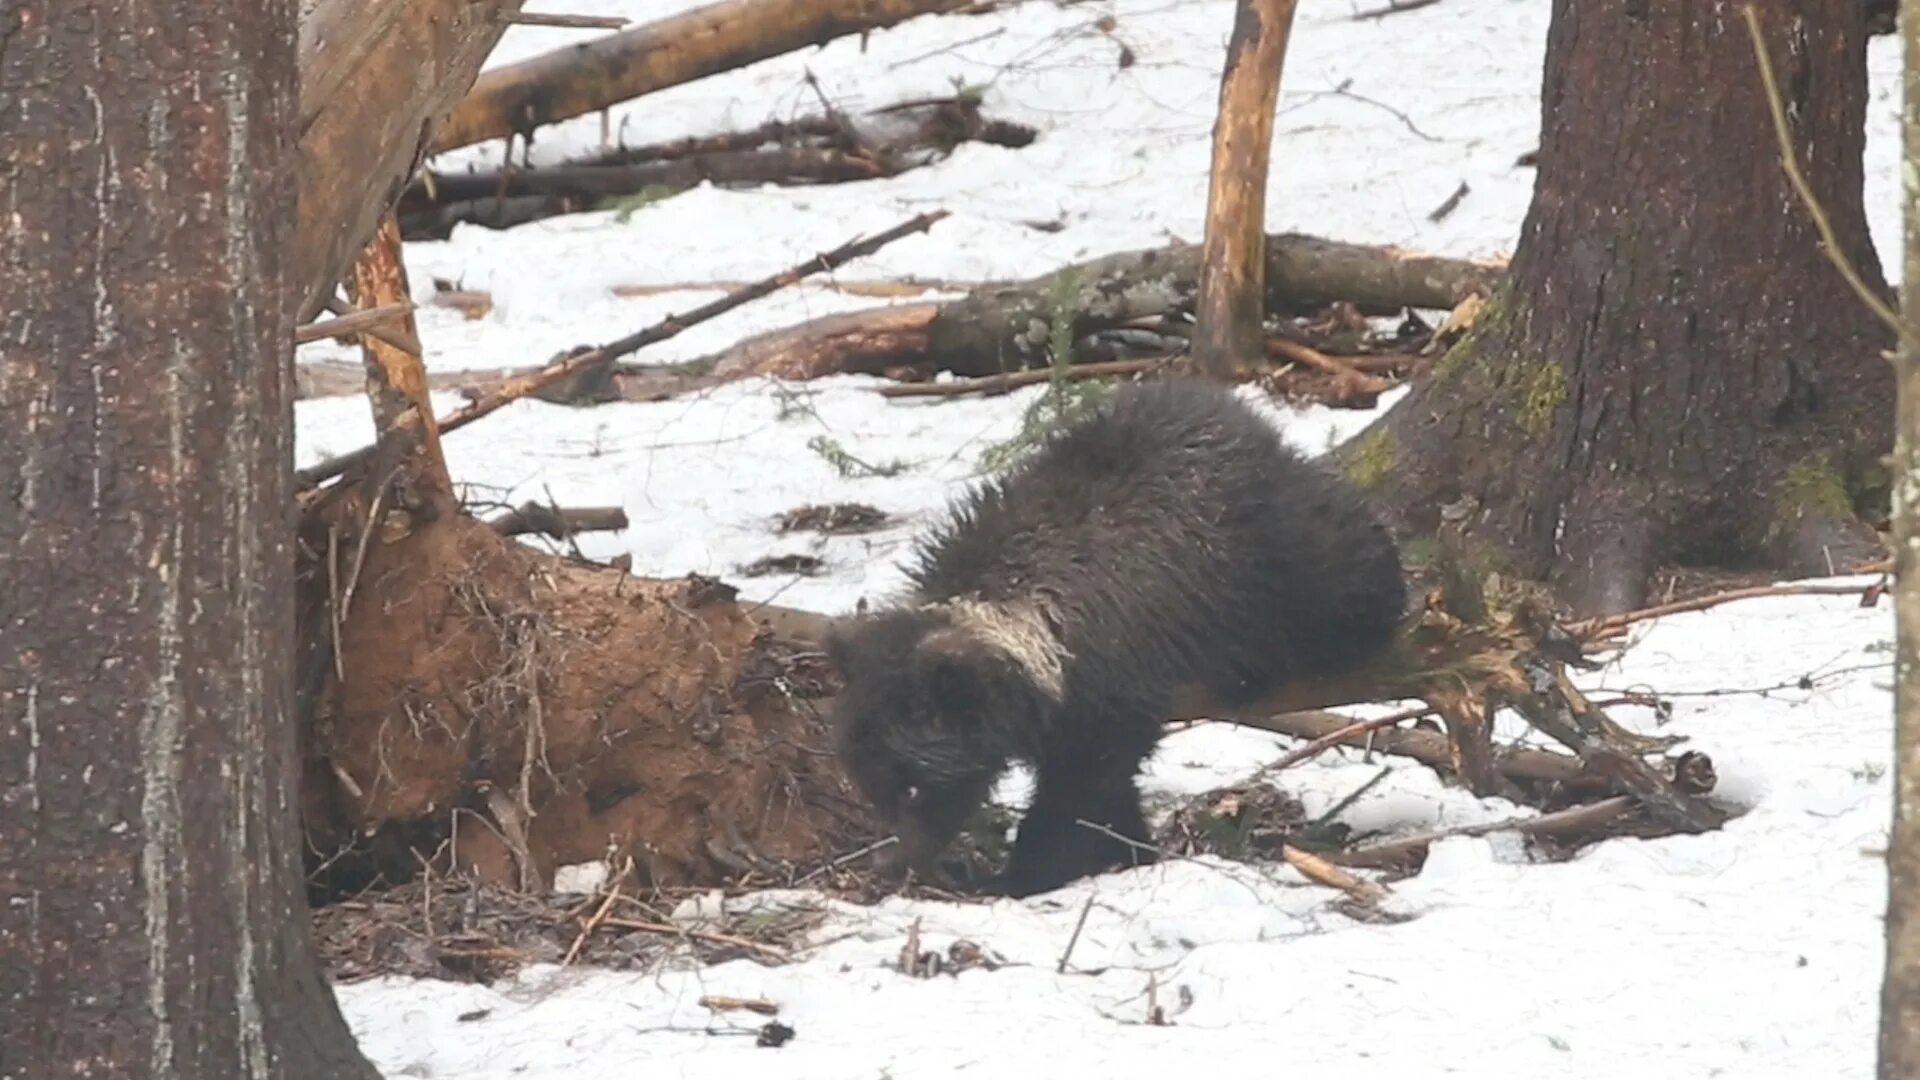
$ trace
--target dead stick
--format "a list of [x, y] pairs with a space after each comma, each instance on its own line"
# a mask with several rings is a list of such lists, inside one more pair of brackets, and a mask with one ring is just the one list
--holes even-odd
[[1351, 380], [1357, 389], [1369, 393], [1380, 393], [1392, 388], [1392, 384], [1376, 376], [1364, 372], [1346, 362], [1303, 344], [1279, 337], [1271, 337], [1265, 342], [1269, 351], [1343, 379]]
[[696, 940], [742, 948], [785, 961], [790, 959], [788, 954], [776, 948], [731, 935], [689, 929], [661, 923], [647, 922], [617, 917], [608, 917], [601, 920], [601, 925], [644, 932], [684, 937]]
[[528, 501], [517, 508], [487, 522], [499, 535], [511, 537], [535, 532], [560, 541], [580, 532], [619, 531], [627, 529], [630, 523], [623, 508], [619, 506], [562, 508]]
[[1427, 850], [1433, 842], [1456, 837], [1475, 837], [1510, 831], [1539, 836], [1573, 833], [1599, 827], [1627, 814], [1638, 806], [1638, 800], [1631, 796], [1616, 796], [1607, 799], [1537, 816], [1433, 831], [1387, 841], [1348, 851], [1328, 854], [1328, 859], [1340, 865], [1367, 868], [1387, 868], [1404, 864]]
[[[1022, 387], [1047, 382], [1057, 374], [1051, 369], [1033, 369], [975, 378], [961, 378], [942, 382], [908, 383], [878, 387], [876, 392], [885, 397], [925, 397], [962, 395], [971, 393], [1000, 394]], [[1056, 373], [1069, 380], [1143, 373], [1165, 366], [1170, 362], [1162, 359], [1111, 361], [1075, 365]]]
[[576, 959], [588, 939], [598, 927], [609, 922], [608, 913], [620, 895], [619, 885], [615, 883], [596, 910], [583, 924], [582, 928], [562, 960], [562, 966], [568, 966]]
[[1290, 845], [1283, 845], [1281, 853], [1284, 860], [1302, 874], [1314, 882], [1341, 890], [1360, 902], [1370, 905], [1376, 904], [1387, 896], [1387, 890], [1379, 884], [1359, 878], [1323, 858]]
[[295, 345], [331, 338], [366, 333], [418, 357], [422, 347], [416, 338], [401, 332], [396, 333], [390, 325], [414, 311], [412, 303], [396, 303], [356, 311], [331, 319], [316, 321], [296, 328], [294, 334]]
[[622, 29], [630, 23], [628, 19], [618, 16], [597, 16], [570, 14], [547, 14], [521, 11], [510, 14], [506, 21], [511, 24], [519, 25], [587, 29]]
[[716, 1011], [744, 1010], [768, 1016], [778, 1015], [779, 1010], [778, 1004], [769, 1000], [732, 997], [720, 995], [705, 995], [698, 999], [698, 1005]]
[[[1412, 758], [1449, 774], [1452, 768], [1447, 737], [1439, 732], [1385, 728], [1373, 732], [1340, 737], [1338, 744], [1356, 747], [1368, 746], [1368, 734], [1373, 735], [1372, 750]], [[1500, 773], [1514, 779], [1564, 782], [1600, 778], [1591, 774], [1580, 760], [1565, 754], [1528, 748], [1495, 748], [1494, 765]], [[1235, 724], [1302, 738], [1318, 739], [1351, 725], [1349, 718], [1325, 711], [1305, 711], [1266, 716], [1250, 715], [1223, 718]]]
[[1061, 956], [1056, 968], [1058, 974], [1065, 974], [1071, 956], [1084, 928], [1089, 916], [1094, 897], [1089, 893], [1083, 906], [1069, 940]]
[[[454, 431], [538, 390], [651, 345], [672, 338], [687, 329], [819, 272], [832, 270], [853, 259], [868, 255], [905, 236], [923, 231], [949, 215], [945, 210], [926, 213], [876, 235], [850, 242], [680, 316], [670, 318], [644, 330], [547, 367], [535, 374], [507, 381], [439, 421], [442, 434]], [[298, 477], [303, 484], [314, 484], [342, 474], [372, 456], [377, 443], [301, 470]], [[409, 413], [407, 418], [418, 423], [416, 415]]]
[[1359, 736], [1394, 726], [1406, 720], [1416, 719], [1432, 714], [1433, 709], [1424, 706], [1406, 710], [1371, 720], [1358, 721], [1316, 738], [1260, 770], [1264, 774], [1280, 771], [1310, 759], [1343, 742], [1351, 742]]
[[1728, 603], [1747, 599], [1807, 595], [1864, 596], [1874, 585], [1786, 584], [1743, 588], [1620, 614], [1577, 622], [1568, 627], [1569, 632], [1581, 637], [1607, 636], [1633, 624], [1675, 614], [1703, 611]]

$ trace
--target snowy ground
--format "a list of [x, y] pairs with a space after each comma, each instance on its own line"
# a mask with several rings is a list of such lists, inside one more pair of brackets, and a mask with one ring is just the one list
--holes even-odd
[[[742, 962], [637, 975], [539, 969], [498, 988], [386, 980], [339, 988], [348, 1019], [387, 1075], [445, 1078], [688, 1076], [900, 1078], [951, 1074], [1161, 1076], [1191, 1068], [1312, 1076], [1865, 1077], [1871, 1073], [1890, 765], [1889, 614], [1831, 598], [1766, 600], [1663, 621], [1592, 687], [1657, 689], [1676, 700], [1670, 724], [1715, 757], [1723, 794], [1752, 810], [1712, 837], [1608, 843], [1567, 864], [1534, 865], [1505, 839], [1448, 841], [1392, 902], [1413, 921], [1363, 926], [1329, 910], [1329, 894], [1286, 872], [1190, 861], [1109, 876], [1020, 904], [841, 906], [800, 963], [775, 969]], [[678, 88], [614, 112], [613, 126], [628, 143], [717, 131], [815, 111], [807, 70], [848, 110], [983, 84], [990, 112], [1039, 126], [1042, 140], [1022, 151], [968, 145], [941, 165], [885, 181], [822, 188], [689, 192], [633, 213], [571, 216], [502, 233], [463, 228], [447, 242], [408, 246], [419, 300], [438, 276], [492, 292], [496, 310], [479, 322], [430, 306], [419, 313], [432, 367], [445, 370], [537, 363], [563, 347], [613, 338], [719, 294], [700, 284], [755, 277], [936, 206], [955, 216], [842, 272], [842, 279], [1023, 277], [1096, 254], [1199, 236], [1216, 81], [1233, 5], [1225, 0], [1106, 0], [1061, 8], [1033, 2], [990, 17], [920, 19], [899, 28]], [[752, 382], [663, 403], [574, 410], [526, 401], [446, 439], [452, 470], [478, 496], [626, 506], [633, 528], [582, 543], [596, 557], [631, 551], [636, 573], [728, 576], [750, 597], [836, 613], [893, 588], [908, 527], [816, 546], [772, 532], [770, 516], [806, 502], [854, 500], [920, 520], [976, 472], [980, 452], [1015, 429], [1025, 397], [909, 405], [878, 399], [869, 379], [840, 378], [798, 387]], [[1537, 0], [1463, 0], [1360, 24], [1347, 18], [1364, 0], [1303, 0], [1288, 61], [1269, 202], [1270, 227], [1471, 256], [1511, 247], [1533, 180], [1513, 159], [1534, 146], [1547, 5]], [[1284, 739], [1205, 726], [1169, 739], [1147, 779], [1155, 800], [1235, 781], [1278, 753]], [[1354, 827], [1420, 829], [1512, 816], [1516, 808], [1469, 798], [1404, 762], [1345, 813]], [[1897, 43], [1874, 42], [1867, 167], [1869, 212], [1883, 252], [1897, 238]], [[660, 363], [707, 354], [751, 333], [874, 302], [810, 286], [784, 291], [641, 356]], [[914, 981], [888, 968], [915, 917], [929, 948], [967, 937], [1009, 961], [1001, 970]], [[772, 997], [798, 1036], [778, 1051], [713, 1034], [699, 995]], [[301, 464], [360, 445], [372, 432], [363, 402], [349, 398], [299, 404]], [[1380, 767], [1333, 755], [1284, 775], [1313, 814], [1372, 779]], [[1366, 414], [1315, 410], [1279, 416], [1292, 440], [1317, 451], [1364, 425]], [[740, 578], [740, 564], [797, 549], [824, 556], [831, 572], [816, 579]], [[657, 19], [697, 0], [568, 0], [563, 10]], [[895, 477], [843, 478], [808, 444], [821, 436], [868, 463], [906, 462]], [[542, 132], [534, 156], [547, 161], [599, 141], [597, 117]], [[576, 31], [515, 29], [495, 64], [581, 39]], [[1097, 898], [1066, 975], [1054, 971], [1087, 894]], [[1150, 975], [1174, 1026], [1143, 1026]], [[689, 284], [642, 300], [614, 297], [616, 284]], [[1472, 191], [1443, 224], [1425, 217], [1464, 180]], [[341, 355], [321, 343], [302, 359]]]

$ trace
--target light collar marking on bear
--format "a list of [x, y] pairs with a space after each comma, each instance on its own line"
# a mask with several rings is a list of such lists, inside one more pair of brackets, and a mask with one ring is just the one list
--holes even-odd
[[944, 608], [952, 614], [954, 631], [974, 638], [1008, 656], [1018, 665], [1039, 692], [1056, 703], [1064, 700], [1064, 665], [1071, 655], [1058, 635], [1044, 599], [999, 603], [958, 598], [922, 605], [928, 608]]

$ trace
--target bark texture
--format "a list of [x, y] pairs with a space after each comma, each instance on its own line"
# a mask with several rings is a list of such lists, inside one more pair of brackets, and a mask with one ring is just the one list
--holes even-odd
[[1253, 367], [1264, 354], [1264, 212], [1274, 114], [1295, 0], [1240, 0], [1227, 52], [1215, 128], [1196, 327], [1191, 350], [1201, 370], [1222, 378]]
[[299, 320], [315, 316], [419, 165], [440, 122], [468, 90], [522, 0], [303, 0], [299, 45], [299, 215], [289, 279]]
[[[1895, 806], [1888, 852], [1887, 946], [1881, 1006], [1877, 1076], [1882, 1080], [1903, 1080], [1920, 1074], [1920, 355], [1905, 347], [1897, 360], [1898, 420], [1894, 468], [1896, 660]], [[1920, 292], [1911, 283], [1920, 282], [1920, 153], [1920, 0], [1903, 0], [1900, 22], [1906, 50], [1903, 118], [1905, 243], [1903, 281], [1903, 316], [1908, 325], [1920, 325]]]
[[300, 883], [290, 671], [292, 632], [290, 327], [284, 286], [294, 213], [295, 3], [285, 0], [64, 0], [7, 7], [0, 35], [0, 289], [9, 310], [0, 353], [0, 619], [0, 1043], [7, 1077], [372, 1078], [316, 966]]
[[[1892, 391], [1880, 353], [1888, 336], [1823, 258], [1816, 232], [1782, 170], [1750, 40], [1737, 5], [1649, 5], [1639, 0], [1555, 0], [1546, 61], [1537, 187], [1505, 289], [1490, 303], [1477, 328], [1402, 403], [1341, 452], [1347, 469], [1418, 532], [1454, 526], [1508, 557], [1513, 573], [1553, 579], [1569, 602], [1586, 613], [1622, 610], [1642, 601], [1649, 571], [1661, 562], [1768, 565], [1790, 573], [1822, 573], [1870, 550], [1873, 538], [1852, 514], [1888, 444]], [[1847, 251], [1874, 288], [1886, 288], [1868, 234], [1861, 198], [1866, 28], [1853, 0], [1757, 0], [1800, 158]]]

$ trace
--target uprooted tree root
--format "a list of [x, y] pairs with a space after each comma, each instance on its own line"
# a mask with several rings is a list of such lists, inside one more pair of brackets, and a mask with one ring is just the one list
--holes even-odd
[[[776, 636], [734, 602], [731, 588], [703, 578], [658, 582], [534, 552], [461, 515], [424, 523], [397, 509], [372, 517], [350, 495], [303, 526], [302, 610], [311, 666], [304, 694], [304, 811], [314, 892], [320, 898], [408, 880], [437, 852], [448, 867], [531, 892], [544, 888], [560, 865], [630, 857], [642, 886], [709, 884], [746, 876], [776, 884], [828, 854], [873, 840], [872, 828], [834, 761], [815, 700], [829, 690], [823, 656]], [[324, 646], [337, 634], [338, 656]]]

